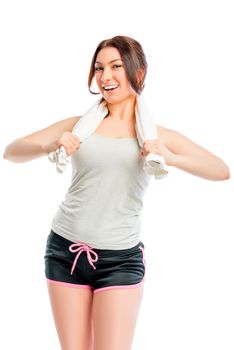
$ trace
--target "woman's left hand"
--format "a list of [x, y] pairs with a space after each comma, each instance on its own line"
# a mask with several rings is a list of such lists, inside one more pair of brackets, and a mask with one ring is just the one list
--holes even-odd
[[168, 147], [164, 144], [162, 140], [158, 139], [152, 139], [154, 140], [149, 140], [145, 141], [141, 150], [141, 155], [145, 157], [146, 156], [150, 153], [154, 153], [164, 157], [165, 163], [169, 165], [171, 160], [174, 156], [174, 153], [170, 151]]

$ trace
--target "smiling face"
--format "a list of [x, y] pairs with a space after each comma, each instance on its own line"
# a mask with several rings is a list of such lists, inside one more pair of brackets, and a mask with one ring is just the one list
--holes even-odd
[[97, 85], [104, 99], [108, 102], [113, 103], [118, 102], [131, 96], [136, 95], [135, 91], [132, 88], [128, 80], [125, 69], [123, 60], [122, 60], [119, 52], [116, 48], [112, 47], [106, 47], [101, 49], [97, 55], [95, 65], [95, 77]]

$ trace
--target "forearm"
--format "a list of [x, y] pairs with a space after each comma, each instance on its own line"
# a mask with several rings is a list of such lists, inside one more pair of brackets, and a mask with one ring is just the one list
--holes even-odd
[[48, 154], [48, 152], [46, 148], [42, 145], [38, 143], [30, 142], [23, 139], [16, 139], [16, 140], [9, 144], [6, 148], [3, 157], [8, 160], [14, 162], [20, 163], [22, 162], [26, 162], [40, 157]]
[[190, 173], [197, 176], [210, 180], [227, 180], [230, 176], [229, 168], [221, 158], [215, 156], [213, 157], [206, 157], [191, 155], [184, 155], [174, 154], [170, 159], [166, 161], [167, 165], [176, 167], [177, 168]]

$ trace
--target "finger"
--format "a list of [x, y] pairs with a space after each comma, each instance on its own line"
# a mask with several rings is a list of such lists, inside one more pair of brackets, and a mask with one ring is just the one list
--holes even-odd
[[69, 148], [70, 147], [71, 149], [74, 148], [74, 144], [72, 140], [68, 139], [65, 140], [67, 141], [65, 141]]
[[80, 139], [77, 135], [73, 134], [72, 137], [73, 140], [80, 143]]
[[72, 145], [66, 141], [67, 142], [64, 142], [60, 145], [63, 145], [66, 151], [66, 154], [69, 156], [73, 153], [75, 149], [73, 145]]
[[77, 139], [72, 137], [68, 139], [71, 144], [76, 148], [78, 148], [80, 146], [80, 142], [78, 138]]

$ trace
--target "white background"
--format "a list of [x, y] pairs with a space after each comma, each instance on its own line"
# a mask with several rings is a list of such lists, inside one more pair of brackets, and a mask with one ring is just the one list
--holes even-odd
[[[232, 121], [233, 117], [234, 70], [233, 33], [234, 27], [232, 1], [181, 1], [128, 2], [120, 0], [106, 1], [18, 1], [1, 1], [0, 10], [1, 53], [0, 60], [0, 92], [1, 96], [0, 149], [2, 155], [6, 145], [16, 138], [26, 135], [67, 117], [82, 115], [97, 98], [88, 92], [87, 83], [89, 68], [94, 51], [101, 40], [117, 35], [131, 36], [141, 43], [146, 54], [149, 67], [146, 81], [145, 96], [158, 124], [177, 130], [223, 159], [229, 165], [232, 175], [234, 146]], [[133, 350], [153, 349], [158, 350], [234, 350], [234, 340], [233, 219], [233, 179], [219, 182], [202, 179], [175, 168], [170, 168], [170, 174], [166, 180], [152, 180], [144, 198], [141, 238], [145, 245], [147, 267], [144, 297], [135, 335]], [[52, 218], [69, 185], [70, 177], [70, 168], [62, 175], [57, 174], [53, 165], [44, 156], [31, 162], [16, 164], [0, 158], [1, 175], [1, 296], [0, 303], [1, 331], [0, 348], [8, 350], [17, 348], [27, 350], [60, 349], [52, 318], [44, 277], [44, 249]]]

